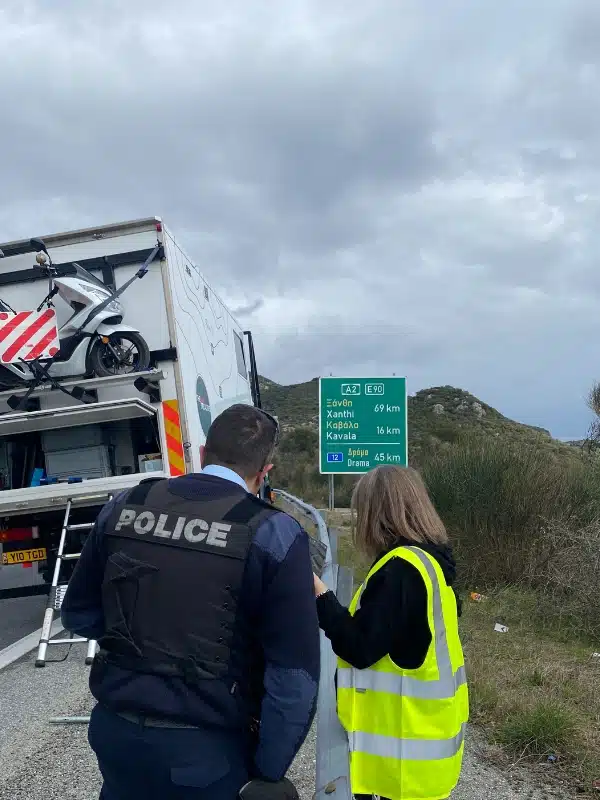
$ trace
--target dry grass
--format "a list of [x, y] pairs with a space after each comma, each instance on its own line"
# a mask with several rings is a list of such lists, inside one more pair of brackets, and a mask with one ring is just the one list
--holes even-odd
[[597, 641], [600, 649], [600, 523], [595, 522], [578, 529], [573, 529], [561, 522], [549, 521], [541, 533], [537, 549], [532, 559], [527, 583], [545, 596], [552, 599], [549, 613], [545, 615], [546, 620], [553, 628], [567, 633], [576, 630], [581, 637]]
[[[592, 781], [600, 776], [600, 659], [592, 658], [593, 647], [575, 641], [567, 642], [564, 630], [540, 632], [535, 622], [545, 611], [535, 594], [508, 588], [484, 601], [467, 603], [461, 623], [462, 635], [466, 655], [471, 696], [471, 720], [487, 727], [493, 740], [504, 747], [514, 760], [556, 761], [557, 767], [569, 770], [575, 781], [590, 788]], [[493, 631], [496, 622], [508, 625], [509, 633], [503, 634]]]
[[351, 513], [350, 509], [336, 509], [333, 511], [329, 511], [323, 512], [329, 526], [336, 528], [350, 528], [351, 517]]
[[[461, 632], [467, 663], [471, 702], [471, 721], [487, 730], [490, 740], [501, 748], [511, 763], [526, 761], [548, 764], [549, 759], [577, 785], [590, 790], [592, 782], [600, 777], [600, 658], [592, 658], [592, 652], [600, 649], [600, 642], [595, 646], [572, 636], [555, 609], [549, 607], [548, 600], [530, 590], [524, 591], [511, 588], [498, 591], [481, 602], [464, 602]], [[339, 538], [339, 563], [354, 567], [357, 583], [366, 574], [369, 564], [356, 553], [349, 536]], [[509, 627], [508, 634], [493, 631], [497, 622]], [[549, 618], [555, 620], [554, 627], [548, 623]]]

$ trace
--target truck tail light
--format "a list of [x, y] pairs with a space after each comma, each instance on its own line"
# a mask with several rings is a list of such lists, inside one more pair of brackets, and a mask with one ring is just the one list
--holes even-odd
[[8, 542], [25, 541], [38, 537], [37, 528], [28, 527], [30, 528], [11, 528], [0, 532], [0, 542]]

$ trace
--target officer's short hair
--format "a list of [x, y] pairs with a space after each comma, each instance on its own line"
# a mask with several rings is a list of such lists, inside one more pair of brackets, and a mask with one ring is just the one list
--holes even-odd
[[278, 425], [274, 418], [256, 407], [244, 404], [236, 404], [227, 408], [212, 422], [207, 435], [205, 446], [205, 465], [216, 464], [231, 468], [245, 478], [253, 477], [270, 462], [278, 440]]

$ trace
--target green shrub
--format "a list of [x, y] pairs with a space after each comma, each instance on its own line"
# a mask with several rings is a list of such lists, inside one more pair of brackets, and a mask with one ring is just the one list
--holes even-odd
[[566, 753], [572, 749], [575, 732], [577, 727], [571, 712], [557, 702], [547, 700], [536, 703], [529, 709], [517, 708], [508, 714], [498, 729], [498, 741], [516, 755], [539, 758]]
[[531, 577], [531, 561], [539, 562], [542, 535], [547, 529], [549, 522], [561, 524], [574, 530], [600, 519], [600, 476], [597, 470], [578, 460], [559, 460], [540, 448], [517, 446], [497, 440], [488, 441], [467, 439], [425, 461], [421, 470], [435, 505], [446, 525], [459, 553], [465, 582], [488, 586], [514, 583]]
[[[306, 501], [321, 508], [327, 505], [329, 489], [328, 476], [319, 474], [318, 453], [318, 433], [309, 427], [298, 427], [283, 434], [275, 459], [275, 468], [273, 474], [273, 482], [275, 486], [284, 489]], [[349, 507], [352, 491], [356, 480], [355, 476], [335, 476], [335, 507]]]

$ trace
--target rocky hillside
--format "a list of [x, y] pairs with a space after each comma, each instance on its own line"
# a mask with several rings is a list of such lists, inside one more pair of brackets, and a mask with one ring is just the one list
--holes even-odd
[[478, 434], [496, 437], [516, 442], [568, 450], [563, 444], [553, 439], [548, 431], [542, 428], [526, 425], [507, 418], [496, 409], [464, 390], [449, 386], [442, 386], [422, 390], [408, 398], [408, 414], [409, 438], [414, 450], [446, 442], [451, 443], [466, 434]]
[[[453, 441], [462, 432], [478, 431], [495, 436], [516, 437], [527, 440], [560, 446], [559, 442], [553, 439], [547, 430], [518, 423], [504, 416], [494, 408], [465, 391], [451, 386], [441, 386], [422, 390], [408, 398], [408, 414], [409, 436], [414, 446], [430, 437], [443, 441]], [[318, 420], [318, 377], [304, 383], [288, 385], [280, 385], [266, 378], [260, 378], [263, 406], [271, 413], [278, 415], [283, 431], [289, 431], [299, 427], [306, 427], [317, 430]]]

